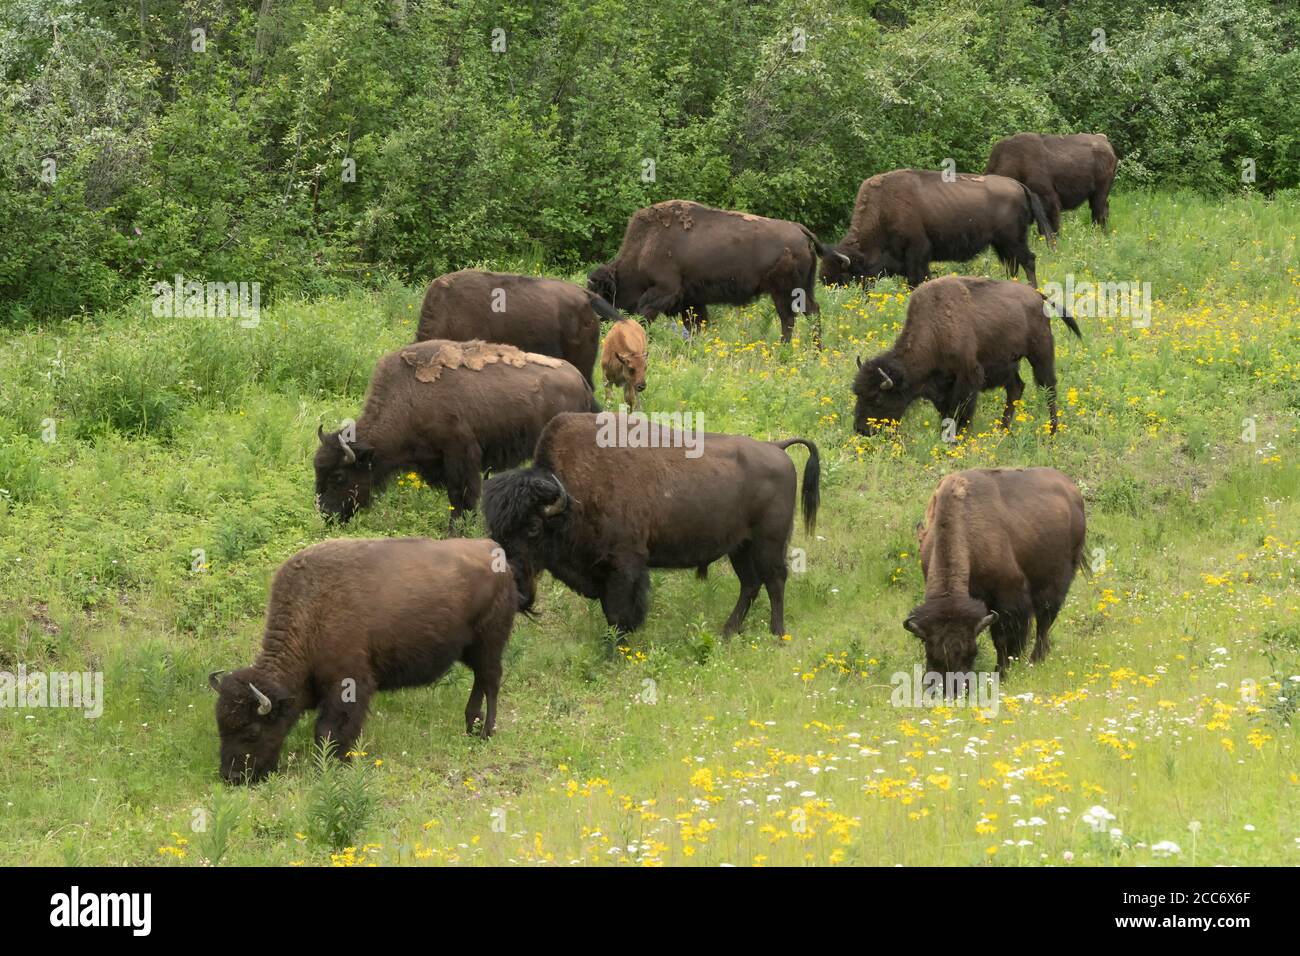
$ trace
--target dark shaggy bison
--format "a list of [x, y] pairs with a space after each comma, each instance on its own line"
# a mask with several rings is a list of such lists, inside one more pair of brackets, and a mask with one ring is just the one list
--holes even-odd
[[857, 195], [848, 232], [822, 259], [822, 280], [830, 285], [894, 274], [904, 276], [913, 288], [927, 279], [931, 261], [967, 261], [991, 245], [1012, 277], [1022, 267], [1031, 285], [1036, 286], [1035, 258], [1028, 244], [1028, 226], [1035, 221], [1050, 239], [1052, 234], [1040, 199], [1024, 185], [1007, 177], [958, 174], [953, 182], [946, 181], [944, 172], [904, 169], [873, 176], [862, 183]]
[[[892, 348], [864, 363], [860, 357], [853, 389], [856, 396], [854, 427], [859, 434], [873, 435], [883, 423], [897, 423], [914, 400], [929, 399], [943, 418], [953, 419], [960, 430], [970, 425], [979, 391], [1003, 387], [1007, 397], [1001, 425], [1009, 429], [1014, 409], [1025, 388], [1018, 371], [1021, 359], [1029, 359], [1036, 385], [1047, 390], [1052, 432], [1057, 428], [1055, 348], [1044, 298], [1037, 290], [1019, 282], [950, 275], [924, 283], [910, 297], [905, 324]], [[1082, 337], [1077, 323], [1063, 308], [1061, 318], [1075, 335]]]
[[533, 468], [494, 476], [484, 488], [484, 516], [495, 538], [502, 543], [514, 569], [523, 610], [532, 607], [535, 575], [544, 569], [587, 598], [600, 598], [607, 622], [625, 634], [642, 625], [648, 607], [649, 568], [696, 568], [702, 577], [711, 562], [728, 555], [741, 583], [740, 596], [723, 630], [726, 636], [739, 629], [760, 587], [766, 587], [771, 604], [771, 632], [784, 634], [783, 607], [787, 547], [794, 523], [796, 471], [784, 450], [794, 443], [810, 450], [803, 477], [802, 506], [806, 531], [813, 531], [819, 500], [820, 467], [817, 446], [802, 437], [769, 443], [735, 435], [694, 433], [695, 454], [692, 458], [690, 435], [636, 416], [609, 413], [557, 415], [540, 438]]
[[527, 460], [544, 426], [558, 412], [597, 409], [591, 389], [578, 370], [565, 361], [498, 344], [429, 340], [383, 355], [375, 368], [362, 414], [353, 427], [327, 433], [318, 428], [319, 443], [314, 460], [317, 506], [324, 516], [346, 522], [396, 473], [412, 470], [430, 485], [445, 485], [452, 510], [449, 529], [453, 530], [461, 514], [477, 504], [484, 470], [508, 468]]
[[277, 570], [272, 584], [261, 651], [252, 665], [230, 673], [214, 671], [208, 682], [217, 693], [216, 716], [220, 739], [220, 772], [227, 782], [256, 782], [276, 770], [283, 741], [304, 711], [316, 709], [315, 739], [332, 741], [337, 755], [345, 758], [356, 742], [374, 692], [433, 683], [458, 660], [474, 671], [473, 685], [465, 711], [466, 731], [472, 733], [477, 720], [483, 737], [492, 734], [502, 673], [501, 656], [510, 634], [518, 600], [508, 565], [498, 544], [487, 539], [443, 541], [411, 539], [331, 539], [298, 552]]
[[556, 279], [462, 269], [431, 281], [424, 296], [416, 339], [479, 340], [512, 345], [524, 351], [562, 358], [578, 369], [591, 385], [600, 334], [600, 320], [618, 321], [621, 317], [604, 299], [576, 285]]
[[797, 313], [820, 314], [814, 295], [818, 254], [834, 257], [811, 231], [797, 223], [713, 208], [686, 200], [671, 200], [638, 210], [630, 219], [616, 258], [591, 272], [587, 288], [621, 309], [637, 313], [651, 321], [660, 314], [681, 315], [693, 327], [707, 320], [707, 304], [745, 305], [764, 294], [770, 295], [781, 322], [783, 342], [791, 341]]
[[925, 580], [925, 599], [908, 617], [903, 626], [924, 642], [928, 670], [949, 674], [970, 672], [976, 656], [978, 635], [991, 625], [999, 673], [1004, 677], [1009, 662], [1023, 653], [1031, 617], [1036, 621], [1036, 638], [1031, 660], [1038, 662], [1050, 651], [1049, 631], [1065, 599], [1076, 571], [1082, 564], [1086, 525], [1082, 496], [1071, 479], [1053, 468], [967, 470], [944, 477], [928, 505], [924, 525], [919, 531], [921, 561]]
[[1041, 198], [1052, 233], [1059, 231], [1062, 211], [1072, 210], [1087, 201], [1090, 206], [1093, 224], [1107, 225], [1109, 209], [1108, 198], [1115, 176], [1117, 164], [1116, 155], [1105, 134], [1076, 134], [1065, 136], [1021, 133], [1003, 139], [994, 145], [985, 172], [1016, 179]]

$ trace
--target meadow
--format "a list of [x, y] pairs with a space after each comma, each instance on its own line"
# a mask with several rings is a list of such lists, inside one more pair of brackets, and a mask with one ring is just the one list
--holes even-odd
[[[887, 346], [905, 318], [906, 291], [896, 282], [819, 292], [826, 349], [816, 352], [802, 323], [793, 346], [781, 346], [771, 303], [713, 311], [714, 324], [688, 341], [665, 319], [653, 324], [646, 410], [703, 412], [706, 428], [764, 438], [812, 437], [823, 453], [823, 504], [815, 536], [797, 526], [790, 546], [802, 550], [787, 589], [787, 636], [768, 635], [764, 595], [735, 639], [718, 636], [738, 587], [726, 561], [701, 582], [690, 572], [655, 572], [648, 625], [616, 650], [597, 606], [543, 577], [536, 619], [519, 618], [508, 652], [496, 736], [486, 743], [462, 733], [469, 673], [458, 667], [438, 686], [380, 695], [350, 765], [317, 761], [306, 718], [289, 737], [279, 775], [250, 790], [221, 784], [208, 672], [254, 659], [271, 572], [294, 551], [329, 536], [444, 535], [447, 497], [405, 478], [340, 533], [314, 512], [311, 462], [317, 427], [357, 414], [376, 357], [412, 339], [422, 290], [390, 281], [376, 292], [274, 304], [251, 330], [231, 320], [154, 318], [145, 298], [124, 309], [5, 335], [0, 353], [0, 670], [103, 671], [104, 714], [0, 708], [0, 863], [96, 865], [327, 864], [1063, 865], [1300, 864], [1300, 520], [1297, 427], [1300, 410], [1300, 206], [1295, 195], [1215, 197], [1123, 192], [1112, 199], [1112, 233], [1102, 234], [1071, 213], [1055, 250], [1034, 239], [1041, 281], [1150, 281], [1154, 300], [1149, 328], [1122, 318], [1082, 318], [1082, 342], [1055, 323], [1062, 427], [1050, 437], [1043, 397], [1030, 383], [1010, 433], [995, 429], [1002, 393], [985, 393], [970, 434], [946, 443], [932, 407], [915, 405], [897, 431], [868, 439], [851, 432], [853, 360]], [[955, 468], [1033, 464], [1057, 466], [1081, 484], [1088, 508], [1088, 572], [1077, 577], [1043, 664], [1014, 663], [996, 708], [893, 706], [891, 676], [923, 662], [920, 645], [900, 624], [923, 591], [914, 531], [937, 480]], [[988, 255], [959, 271], [1000, 275]]]

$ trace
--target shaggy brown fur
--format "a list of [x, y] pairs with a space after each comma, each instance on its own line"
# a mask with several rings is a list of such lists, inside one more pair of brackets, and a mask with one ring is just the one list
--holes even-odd
[[[1012, 277], [1023, 267], [1030, 284], [1036, 286], [1035, 258], [1028, 245], [1028, 226], [1036, 220], [1047, 235], [1050, 231], [1041, 202], [1025, 185], [1007, 177], [958, 174], [954, 182], [945, 182], [943, 172], [906, 169], [875, 175], [862, 183], [856, 198], [849, 231], [822, 261], [822, 280], [830, 284], [890, 275], [903, 275], [914, 288], [927, 279], [931, 261], [967, 261], [991, 245]], [[833, 257], [835, 253], [847, 258], [847, 264]]]
[[965, 470], [943, 478], [928, 505], [924, 526], [918, 532], [926, 598], [903, 624], [923, 641], [929, 671], [965, 674], [973, 669], [979, 633], [991, 625], [999, 672], [1004, 678], [1009, 662], [1022, 654], [1032, 616], [1037, 633], [1031, 661], [1041, 661], [1050, 649], [1049, 631], [1065, 599], [1077, 568], [1082, 565], [1086, 526], [1083, 499], [1073, 480], [1053, 468]]
[[[932, 402], [943, 418], [954, 419], [959, 430], [967, 427], [973, 417], [979, 391], [1000, 387], [1007, 391], [1002, 426], [1009, 429], [1015, 404], [1025, 389], [1018, 370], [1021, 359], [1029, 359], [1037, 386], [1047, 390], [1052, 432], [1057, 429], [1056, 384], [1054, 344], [1044, 297], [1032, 287], [1016, 282], [961, 276], [947, 276], [924, 283], [911, 295], [904, 328], [891, 348], [865, 363], [860, 359], [853, 389], [857, 397], [854, 424], [860, 434], [873, 435], [883, 423], [897, 423], [911, 403], [922, 397]], [[1064, 313], [1061, 318], [1077, 336], [1081, 332], [1072, 317]]]
[[[630, 219], [617, 257], [590, 273], [587, 287], [619, 308], [638, 313], [650, 322], [661, 314], [682, 315], [693, 328], [707, 320], [707, 304], [745, 305], [763, 294], [770, 295], [781, 322], [783, 341], [790, 342], [798, 313], [820, 314], [814, 295], [818, 255], [827, 251], [814, 234], [798, 223], [718, 209], [683, 200], [671, 200], [638, 210]], [[820, 342], [820, 328], [814, 325], [814, 340]]]
[[642, 326], [634, 320], [622, 320], [612, 326], [604, 341], [601, 356], [601, 366], [604, 377], [607, 401], [612, 387], [622, 386], [624, 393], [624, 401], [631, 409], [639, 406], [639, 393], [645, 389], [648, 356], [646, 335]]
[[300, 551], [279, 567], [272, 584], [261, 651], [253, 664], [232, 673], [215, 672], [208, 681], [217, 694], [216, 717], [221, 740], [220, 773], [230, 783], [258, 781], [276, 769], [284, 739], [304, 711], [316, 709], [315, 740], [330, 739], [336, 746], [336, 755], [346, 757], [359, 734], [374, 692], [433, 683], [458, 660], [474, 671], [474, 682], [465, 711], [466, 731], [472, 733], [476, 721], [484, 738], [492, 734], [502, 673], [501, 660], [518, 604], [512, 576], [497, 543], [487, 539], [444, 541], [409, 539], [332, 539]]
[[[639, 628], [648, 609], [649, 568], [702, 568], [727, 555], [741, 582], [741, 594], [724, 628], [724, 635], [738, 630], [760, 588], [766, 587], [771, 603], [771, 633], [784, 634], [783, 604], [787, 549], [794, 523], [796, 472], [784, 449], [793, 443], [806, 446], [810, 453], [804, 472], [802, 503], [806, 531], [813, 531], [819, 500], [820, 463], [816, 445], [800, 437], [770, 443], [736, 435], [704, 434], [700, 457], [687, 458], [682, 447], [602, 447], [601, 432], [614, 415], [557, 415], [539, 440], [534, 468], [495, 476], [484, 488], [484, 516], [493, 536], [503, 544], [514, 568], [523, 610], [532, 605], [536, 572], [544, 569], [587, 598], [600, 598], [607, 622], [624, 634]], [[660, 446], [671, 445], [672, 430], [644, 423]]]
[[344, 433], [318, 431], [320, 443], [315, 456], [317, 506], [324, 515], [346, 522], [396, 473], [413, 470], [429, 485], [445, 485], [452, 508], [448, 530], [453, 530], [461, 514], [477, 505], [484, 470], [513, 467], [528, 458], [545, 424], [561, 411], [588, 411], [597, 408], [590, 387], [577, 370], [565, 361], [494, 343], [429, 340], [383, 355], [374, 370], [364, 409], [355, 425], [355, 441], [343, 441]]
[[554, 279], [472, 270], [463, 270], [441, 276], [430, 283], [424, 296], [416, 339], [482, 340], [513, 345], [523, 350], [564, 359], [578, 369], [591, 385], [602, 319], [616, 321], [621, 317], [604, 299], [572, 283]]
[[1093, 223], [1105, 227], [1109, 212], [1108, 197], [1116, 174], [1117, 157], [1105, 134], [1076, 134], [1065, 136], [1021, 133], [1000, 140], [992, 149], [985, 172], [1017, 179], [1042, 199], [1051, 231], [1059, 231], [1062, 211], [1067, 211], [1089, 202]]

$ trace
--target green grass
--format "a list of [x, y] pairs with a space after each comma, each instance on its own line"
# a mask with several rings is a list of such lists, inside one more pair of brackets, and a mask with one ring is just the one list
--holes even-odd
[[[5, 337], [0, 369], [0, 670], [103, 670], [107, 702], [98, 720], [69, 711], [0, 709], [0, 863], [170, 864], [609, 862], [951, 864], [1300, 863], [1300, 767], [1295, 710], [1300, 670], [1300, 516], [1296, 443], [1300, 390], [1300, 211], [1293, 205], [1138, 194], [1116, 197], [1109, 236], [1071, 215], [1055, 252], [1038, 242], [1040, 281], [1136, 279], [1153, 283], [1153, 326], [1085, 319], [1082, 343], [1056, 328], [1063, 426], [1055, 440], [1045, 433], [1046, 406], [1031, 386], [1011, 434], [993, 432], [1001, 397], [985, 395], [969, 438], [945, 445], [932, 408], [914, 406], [897, 434], [866, 440], [851, 435], [853, 362], [892, 341], [906, 313], [900, 286], [819, 292], [827, 350], [780, 346], [770, 303], [715, 312], [715, 326], [686, 343], [663, 320], [653, 326], [647, 409], [703, 411], [708, 430], [817, 440], [823, 452], [823, 502], [817, 537], [794, 533], [808, 565], [787, 587], [787, 641], [768, 636], [764, 596], [735, 640], [718, 637], [738, 586], [724, 561], [701, 583], [689, 572], [654, 574], [650, 618], [625, 653], [610, 656], [600, 609], [544, 577], [537, 620], [520, 619], [508, 650], [497, 736], [485, 743], [462, 734], [467, 674], [458, 669], [438, 686], [381, 695], [366, 726], [363, 763], [317, 771], [307, 719], [290, 735], [281, 774], [249, 791], [220, 784], [208, 672], [252, 661], [272, 570], [293, 552], [328, 535], [311, 504], [315, 425], [356, 414], [376, 357], [412, 338], [421, 290], [396, 287], [348, 298], [277, 304], [252, 331], [225, 320], [155, 319], [146, 307]], [[1013, 665], [997, 714], [891, 707], [889, 677], [922, 661], [919, 645], [899, 624], [922, 591], [913, 530], [941, 475], [964, 466], [1053, 464], [1084, 486], [1095, 571], [1076, 580], [1043, 665]], [[397, 486], [345, 530], [351, 536], [443, 534], [445, 494]], [[1082, 815], [1103, 805], [1123, 835], [1095, 834]], [[1157, 857], [1152, 844], [1174, 840], [1181, 853]], [[964, 269], [997, 275], [987, 255]], [[1255, 681], [1257, 703], [1242, 701], [1241, 682]]]

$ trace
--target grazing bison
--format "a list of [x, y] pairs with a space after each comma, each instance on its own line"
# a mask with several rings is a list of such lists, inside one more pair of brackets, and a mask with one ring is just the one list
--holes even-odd
[[592, 374], [598, 346], [601, 319], [616, 321], [621, 317], [604, 299], [572, 283], [554, 279], [462, 269], [431, 281], [424, 296], [416, 340], [443, 339], [458, 341], [481, 340], [512, 345], [524, 351], [561, 358], [575, 366], [592, 385]]
[[324, 516], [346, 522], [396, 473], [413, 469], [428, 485], [445, 485], [452, 509], [449, 530], [453, 530], [461, 514], [477, 505], [484, 470], [509, 468], [528, 458], [545, 424], [558, 412], [597, 409], [590, 386], [573, 366], [563, 360], [525, 352], [508, 345], [429, 340], [383, 355], [375, 368], [362, 414], [352, 427], [328, 433], [318, 428], [319, 443], [314, 460], [317, 506]]
[[802, 224], [714, 208], [683, 200], [671, 200], [638, 210], [630, 219], [617, 257], [590, 273], [587, 288], [621, 309], [637, 313], [651, 321], [661, 314], [680, 315], [693, 327], [707, 320], [707, 304], [745, 305], [764, 294], [770, 295], [781, 322], [783, 341], [790, 342], [797, 313], [820, 314], [814, 295], [818, 254], [836, 257]]
[[976, 637], [991, 625], [999, 674], [1004, 677], [1009, 660], [1020, 656], [1027, 640], [1030, 617], [1036, 620], [1036, 639], [1031, 661], [1039, 661], [1050, 651], [1049, 631], [1065, 599], [1076, 570], [1081, 566], [1085, 536], [1085, 517], [1082, 496], [1070, 478], [1053, 468], [981, 469], [958, 472], [943, 478], [928, 505], [924, 525], [919, 531], [921, 561], [925, 582], [925, 599], [908, 617], [903, 626], [924, 642], [928, 670], [950, 674], [970, 672], [977, 652]]
[[[1047, 389], [1052, 433], [1057, 427], [1055, 348], [1044, 297], [1037, 290], [1018, 282], [950, 275], [924, 283], [910, 297], [905, 325], [891, 348], [865, 363], [859, 358], [853, 390], [856, 396], [854, 427], [859, 434], [873, 435], [883, 423], [897, 423], [916, 399], [929, 399], [943, 418], [953, 419], [961, 430], [972, 420], [979, 391], [1002, 387], [1007, 392], [1002, 426], [1009, 429], [1015, 404], [1025, 389], [1018, 370], [1021, 359], [1028, 358], [1037, 386]], [[1075, 335], [1082, 337], [1077, 323], [1063, 308], [1061, 318]]]
[[1024, 185], [1007, 177], [958, 174], [953, 182], [946, 181], [944, 172], [904, 169], [873, 176], [862, 183], [857, 195], [848, 232], [822, 259], [822, 280], [828, 284], [842, 284], [852, 280], [872, 279], [887, 275], [902, 275], [915, 288], [927, 278], [931, 261], [966, 261], [991, 245], [1012, 277], [1022, 267], [1031, 285], [1036, 286], [1035, 258], [1028, 245], [1028, 226], [1035, 221], [1049, 238], [1051, 234], [1040, 199]]
[[1000, 140], [992, 149], [985, 173], [1017, 179], [1041, 198], [1052, 233], [1060, 230], [1061, 212], [1071, 210], [1088, 201], [1093, 223], [1105, 227], [1109, 213], [1108, 197], [1114, 180], [1117, 164], [1116, 155], [1105, 134], [1076, 134], [1065, 136], [1021, 133]]
[[623, 386], [625, 403], [634, 409], [638, 403], [638, 393], [644, 390], [646, 385], [647, 342], [645, 332], [640, 323], [632, 320], [621, 320], [612, 327], [603, 344], [601, 359], [601, 367], [604, 376], [607, 400], [612, 386]]
[[765, 586], [771, 603], [771, 632], [784, 634], [783, 605], [787, 548], [794, 522], [796, 471], [783, 449], [800, 443], [810, 450], [801, 494], [805, 529], [813, 531], [819, 500], [820, 467], [817, 446], [802, 437], [767, 443], [742, 436], [695, 433], [694, 454], [689, 435], [636, 416], [609, 413], [557, 415], [540, 438], [533, 468], [494, 476], [484, 488], [484, 516], [495, 538], [503, 544], [514, 571], [523, 610], [532, 607], [536, 574], [544, 569], [587, 598], [600, 598], [607, 622], [624, 634], [642, 626], [648, 609], [649, 568], [696, 568], [702, 577], [709, 563], [728, 555], [741, 584], [740, 596], [723, 630], [726, 636], [738, 630], [760, 588]]
[[513, 577], [497, 544], [487, 539], [444, 541], [409, 539], [331, 539], [298, 552], [277, 570], [272, 585], [261, 652], [251, 666], [229, 673], [218, 671], [209, 676], [209, 684], [217, 693], [216, 716], [220, 739], [220, 772], [227, 782], [256, 782], [276, 770], [283, 741], [304, 711], [316, 709], [315, 740], [331, 739], [342, 758], [354, 747], [374, 692], [433, 683], [458, 660], [473, 670], [474, 682], [465, 711], [466, 731], [472, 733], [477, 720], [483, 737], [492, 734], [502, 673], [501, 661], [518, 603]]

